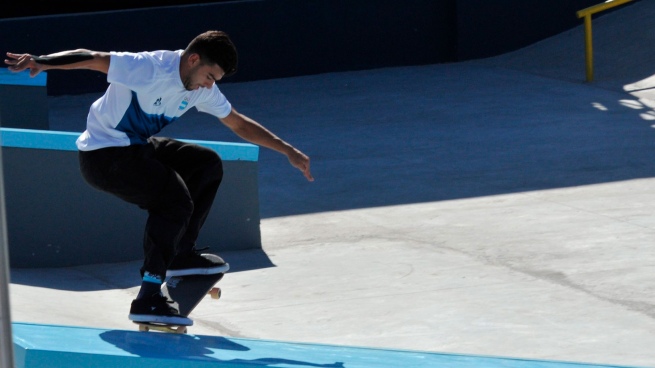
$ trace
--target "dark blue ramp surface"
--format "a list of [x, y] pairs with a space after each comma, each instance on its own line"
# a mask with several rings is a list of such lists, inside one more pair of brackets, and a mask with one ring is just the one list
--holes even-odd
[[16, 352], [17, 368], [82, 367], [119, 367], [123, 368], [136, 367], [308, 367], [360, 368], [384, 367], [481, 368], [607, 368], [616, 366], [525, 360], [518, 359], [375, 349], [230, 338], [215, 336], [199, 336], [130, 331], [16, 323], [13, 326], [14, 344]]

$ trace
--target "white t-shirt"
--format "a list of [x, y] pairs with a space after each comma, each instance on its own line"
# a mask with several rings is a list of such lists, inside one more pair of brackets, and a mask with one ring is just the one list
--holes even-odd
[[86, 151], [115, 146], [126, 146], [136, 144], [145, 144], [148, 138], [157, 133], [167, 125], [173, 122], [185, 112], [195, 106], [198, 111], [209, 113], [219, 118], [225, 118], [231, 111], [231, 105], [215, 84], [211, 89], [201, 88], [191, 91], [185, 89], [179, 73], [180, 58], [183, 51], [161, 51], [134, 53], [122, 52], [111, 52], [110, 64], [107, 79], [110, 84], [105, 94], [91, 105], [87, 120], [87, 129], [76, 141], [79, 150]]

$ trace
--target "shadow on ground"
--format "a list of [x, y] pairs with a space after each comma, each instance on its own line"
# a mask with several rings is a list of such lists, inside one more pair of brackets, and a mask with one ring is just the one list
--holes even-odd
[[[82, 292], [117, 289], [125, 289], [138, 286], [142, 283], [139, 271], [141, 265], [140, 261], [119, 263], [101, 264], [62, 268], [30, 269], [11, 268], [11, 283], [15, 284], [70, 291]], [[251, 250], [225, 252], [220, 255], [230, 264], [230, 273], [240, 272], [271, 267], [275, 267], [263, 249], [257, 249]]]

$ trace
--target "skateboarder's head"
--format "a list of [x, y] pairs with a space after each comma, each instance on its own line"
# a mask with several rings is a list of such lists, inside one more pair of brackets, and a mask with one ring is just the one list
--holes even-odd
[[215, 64], [221, 67], [225, 73], [225, 76], [229, 76], [235, 73], [237, 69], [238, 60], [238, 56], [236, 48], [226, 33], [221, 31], [207, 31], [194, 38], [187, 47], [183, 53], [187, 56], [194, 54], [198, 54], [202, 62], [209, 65]]

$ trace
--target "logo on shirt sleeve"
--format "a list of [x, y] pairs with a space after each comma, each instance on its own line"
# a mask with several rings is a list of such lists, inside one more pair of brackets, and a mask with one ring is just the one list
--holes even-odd
[[189, 98], [187, 97], [185, 97], [183, 101], [180, 104], [178, 108], [179, 110], [183, 110], [187, 107], [189, 102]]
[[162, 101], [161, 103], [162, 98], [160, 97], [154, 102], [153, 106], [161, 106], [161, 105]]

